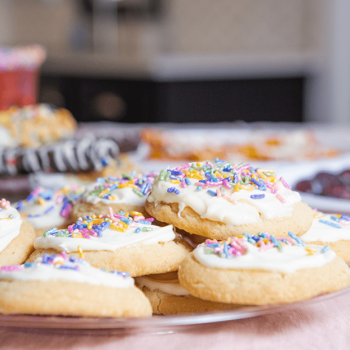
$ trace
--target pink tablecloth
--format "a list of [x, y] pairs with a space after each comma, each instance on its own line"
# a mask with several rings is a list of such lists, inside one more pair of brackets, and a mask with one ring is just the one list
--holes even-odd
[[249, 319], [229, 322], [201, 327], [182, 333], [162, 335], [135, 334], [122, 336], [110, 334], [96, 335], [73, 335], [68, 333], [56, 334], [26, 330], [11, 330], [4, 328], [0, 329], [0, 349], [30, 349], [41, 350], [70, 349], [74, 350], [81, 349], [96, 349], [100, 350], [121, 349], [135, 349], [139, 350], [148, 349], [156, 350], [175, 349], [179, 350], [206, 349], [266, 349], [270, 350], [281, 349], [285, 350], [292, 349], [350, 349], [350, 293], [323, 302], [317, 303], [307, 307], [294, 309], [287, 312]]

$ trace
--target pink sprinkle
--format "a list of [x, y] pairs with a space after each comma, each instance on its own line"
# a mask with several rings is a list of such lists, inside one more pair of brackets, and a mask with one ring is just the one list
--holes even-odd
[[201, 170], [200, 173], [201, 176], [205, 176], [205, 174], [203, 170]]
[[143, 220], [146, 221], [152, 222], [156, 219], [152, 218], [147, 218]]
[[134, 221], [143, 220], [145, 219], [144, 216], [136, 216], [132, 219], [134, 219]]
[[260, 239], [259, 244], [260, 244], [259, 251], [259, 252], [264, 251], [265, 244], [262, 239], [261, 241]]
[[346, 225], [344, 226], [350, 225], [350, 221], [342, 220], [341, 220], [338, 222], [342, 225]]
[[284, 186], [286, 188], [290, 190], [291, 188], [283, 178], [284, 177], [280, 177], [280, 180]]
[[206, 184], [208, 186], [221, 186], [223, 182], [221, 181], [215, 182], [207, 181]]
[[281, 195], [277, 193], [276, 196], [278, 200], [282, 203], [286, 203], [286, 201]]
[[69, 203], [64, 210], [61, 211], [61, 216], [64, 218], [68, 218], [70, 215], [72, 208], [71, 204]]
[[[268, 243], [265, 245], [261, 245], [259, 249], [260, 253], [262, 251], [265, 251], [274, 247], [274, 244], [272, 243]], [[262, 240], [261, 242], [263, 243]]]
[[252, 166], [249, 164], [245, 164], [247, 165], [242, 165], [242, 166], [236, 169], [237, 170], [239, 171], [240, 169], [241, 171], [244, 170], [248, 169]]
[[225, 181], [224, 179], [223, 184], [227, 189], [232, 189], [230, 185], [228, 185], [228, 181], [226, 179]]
[[19, 271], [23, 269], [23, 266], [21, 265], [14, 265], [10, 266], [5, 266], [1, 267], [1, 271]]
[[73, 227], [74, 225], [73, 224], [68, 226], [68, 230], [70, 234], [73, 232]]
[[211, 162], [207, 161], [206, 164], [212, 166], [213, 167], [214, 166]]
[[205, 184], [201, 182], [197, 182], [193, 185], [198, 186], [202, 186]]
[[61, 255], [65, 261], [67, 258], [67, 254], [64, 250], [63, 252], [62, 250]]
[[85, 238], [90, 239], [90, 236], [87, 234], [81, 231], [82, 236]]
[[132, 223], [127, 227], [130, 228], [138, 227], [138, 224], [136, 223]]
[[8, 209], [10, 205], [10, 202], [3, 198], [1, 200], [1, 205], [3, 209]]
[[90, 232], [88, 232], [91, 236], [96, 237], [97, 237], [97, 233], [96, 232], [92, 230], [87, 230]]
[[41, 189], [42, 188], [38, 187], [36, 188], [31, 192], [35, 195], [38, 195]]
[[177, 167], [173, 170], [178, 171], [179, 171], [183, 169], [187, 169], [190, 168], [191, 164], [187, 163], [187, 164]]
[[[122, 215], [114, 214], [113, 217], [119, 219], [123, 218], [123, 216]], [[113, 221], [114, 221], [114, 220], [113, 219]]]
[[181, 182], [181, 186], [182, 188], [186, 188], [187, 186], [186, 182], [184, 181], [186, 180], [182, 180]]
[[222, 194], [222, 196], [233, 204], [237, 204], [237, 201], [233, 198], [230, 196], [226, 194]]
[[221, 192], [219, 187], [216, 191], [217, 197], [221, 197]]

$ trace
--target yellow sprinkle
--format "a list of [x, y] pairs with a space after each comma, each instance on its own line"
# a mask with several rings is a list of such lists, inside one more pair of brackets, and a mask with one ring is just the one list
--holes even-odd
[[178, 180], [171, 180], [170, 182], [173, 184], [178, 184], [181, 182]]
[[111, 200], [115, 200], [115, 197], [113, 196], [109, 196], [108, 199]]
[[7, 217], [9, 218], [1, 218], [0, 220], [9, 220], [11, 218]]
[[336, 215], [333, 215], [337, 218], [341, 218], [343, 216], [339, 214]]
[[96, 215], [92, 215], [90, 216], [92, 219], [96, 218]]
[[250, 185], [241, 185], [241, 189], [243, 189], [249, 191], [253, 191], [254, 190], [254, 186]]
[[238, 238], [244, 238], [246, 236], [241, 235], [239, 236], [236, 237]]
[[263, 241], [264, 243], [268, 243], [268, 239], [264, 238]]
[[241, 185], [240, 184], [236, 184], [234, 187], [235, 192], [237, 192], [241, 190]]
[[100, 193], [99, 196], [100, 197], [101, 197], [108, 193], [109, 191], [109, 189], [106, 189]]
[[40, 197], [39, 196], [38, 201], [40, 205], [44, 205], [45, 203], [44, 199]]
[[133, 211], [132, 210], [131, 215], [132, 217], [137, 216], [143, 216], [143, 214], [139, 212]]
[[318, 251], [316, 249], [308, 247], [305, 247], [305, 249], [309, 254], [307, 255], [313, 255]]
[[202, 163], [198, 162], [195, 164], [199, 167], [202, 165], [200, 164]]
[[73, 233], [72, 236], [74, 238], [83, 238], [82, 234], [80, 233]]
[[[315, 212], [313, 215], [313, 217], [316, 219], [321, 218], [325, 215], [323, 213], [319, 212]], [[340, 216], [335, 216], [338, 217], [342, 217]]]
[[86, 259], [85, 258], [82, 248], [80, 247], [82, 246], [78, 246], [78, 250], [80, 258]]
[[127, 217], [129, 216], [129, 213], [127, 212], [126, 211], [124, 216]]

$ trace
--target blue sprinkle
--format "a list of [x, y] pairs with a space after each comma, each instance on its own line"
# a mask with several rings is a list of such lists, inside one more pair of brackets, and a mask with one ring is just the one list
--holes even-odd
[[149, 192], [151, 185], [151, 183], [149, 182], [147, 182], [145, 187], [143, 191], [140, 191], [145, 195]]
[[137, 223], [147, 225], [151, 225], [151, 222], [150, 221], [146, 221], [141, 220], [137, 221]]
[[58, 229], [55, 227], [53, 228], [52, 228], [44, 232], [44, 234], [52, 234], [56, 232], [57, 232]]
[[329, 250], [329, 246], [327, 245], [323, 247], [321, 251], [323, 252], [321, 253], [324, 253], [328, 251]]
[[235, 174], [234, 175], [233, 183], [236, 184], [238, 181], [238, 176], [239, 175]]
[[100, 177], [95, 180], [95, 181], [99, 183], [101, 183], [105, 182], [105, 178], [104, 177]]
[[252, 240], [253, 238], [256, 242], [257, 241], [261, 238], [257, 235], [252, 236]]
[[167, 189], [167, 192], [170, 193], [174, 192], [175, 188], [176, 187], [171, 187]]
[[30, 202], [28, 201], [31, 201], [33, 198], [34, 200], [34, 195], [31, 193], [27, 196], [26, 201]]
[[76, 261], [76, 257], [74, 256], [70, 256], [69, 261], [71, 262], [75, 262]]
[[229, 259], [230, 255], [229, 257], [228, 249], [228, 245], [227, 242], [224, 242], [224, 252], [227, 259]]
[[197, 189], [198, 191], [202, 190], [202, 186], [198, 186]]
[[344, 214], [343, 213], [341, 218], [344, 220], [349, 221], [350, 221], [350, 216]]
[[248, 240], [252, 238], [250, 234], [245, 232], [242, 234], [247, 237]]
[[251, 195], [250, 198], [255, 199], [261, 199], [265, 197], [265, 194], [258, 194], [256, 195]]
[[24, 263], [24, 267], [35, 267], [35, 263]]
[[188, 186], [190, 186], [192, 184], [189, 178], [185, 177], [185, 181]]
[[24, 201], [20, 200], [17, 205], [17, 208], [15, 209], [20, 210], [22, 209], [24, 205], [23, 206], [23, 202]]
[[210, 190], [206, 190], [208, 191], [206, 192], [212, 196], [217, 196], [217, 195], [214, 191]]
[[135, 229], [135, 233], [139, 233], [141, 230], [141, 228], [139, 227]]
[[122, 210], [120, 210], [118, 214], [123, 215], [124, 217], [125, 213], [123, 210]]
[[208, 180], [201, 180], [197, 181], [205, 184], [206, 184]]
[[298, 243], [302, 245], [304, 247], [307, 245], [298, 237], [291, 232], [288, 232], [288, 235]]
[[274, 236], [272, 235], [270, 235], [270, 239], [276, 248], [277, 246], [278, 248], [278, 242]]
[[182, 175], [182, 171], [180, 171], [170, 170], [171, 174], [174, 175]]
[[45, 253], [42, 257], [42, 262], [43, 264], [47, 264], [49, 262], [49, 258], [48, 254]]
[[338, 222], [342, 219], [340, 218], [336, 218], [335, 216], [331, 216], [331, 219], [334, 221]]
[[169, 178], [173, 180], [177, 180], [178, 178], [176, 176], [170, 175]]
[[126, 272], [123, 272], [115, 271], [116, 274], [124, 277], [130, 277], [130, 274]]
[[336, 228], [342, 228], [342, 226], [341, 225], [334, 222], [329, 221], [321, 219], [320, 218], [319, 222], [323, 223]]
[[259, 187], [261, 186], [261, 183], [256, 180], [253, 178], [250, 179], [250, 180]]
[[63, 269], [72, 270], [78, 271], [79, 269], [76, 267], [65, 266], [61, 265], [59, 268], [59, 269]]
[[107, 160], [104, 158], [101, 159], [101, 163], [103, 166], [107, 166], [109, 164]]
[[47, 214], [53, 210], [54, 208], [54, 206], [53, 206], [49, 207], [49, 208], [45, 210], [45, 214]]
[[173, 192], [177, 195], [180, 194], [180, 190], [175, 188]]
[[215, 163], [218, 163], [220, 160], [217, 156], [215, 159]]
[[206, 244], [206, 247], [217, 248], [215, 247], [220, 247], [220, 244], [214, 243], [212, 244]]

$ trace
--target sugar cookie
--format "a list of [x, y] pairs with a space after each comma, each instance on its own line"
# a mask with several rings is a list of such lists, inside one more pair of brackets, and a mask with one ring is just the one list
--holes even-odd
[[350, 216], [344, 215], [315, 213], [317, 214], [313, 221], [311, 228], [303, 235], [300, 238], [308, 244], [321, 245], [327, 245], [339, 256], [347, 263], [350, 263]]
[[51, 254], [62, 251], [69, 253], [76, 252], [80, 249], [84, 249], [86, 258], [93, 266], [116, 270], [129, 272], [132, 277], [136, 276], [173, 271], [177, 270], [180, 263], [192, 249], [187, 243], [176, 236], [171, 225], [162, 227], [151, 225], [153, 218], [146, 219], [139, 213], [132, 212], [132, 214], [121, 212], [115, 215], [110, 207], [108, 215], [102, 215], [97, 218], [85, 217], [64, 230], [51, 229], [35, 240], [34, 246], [36, 250], [32, 254], [28, 260], [32, 262], [39, 256], [45, 253]]
[[140, 290], [134, 286], [134, 280], [124, 273], [115, 272], [109, 273], [93, 267], [83, 259], [72, 257], [68, 258], [64, 252], [60, 255], [45, 255], [39, 258], [33, 263], [27, 263], [23, 265], [7, 266], [2, 267], [0, 271], [0, 312], [4, 314], [30, 314], [53, 315], [85, 316], [92, 317], [140, 317], [151, 316], [151, 307], [149, 302]]
[[207, 240], [205, 244], [199, 245], [181, 264], [178, 272], [180, 284], [194, 296], [207, 300], [238, 304], [261, 305], [280, 303], [288, 303], [308, 299], [321, 294], [333, 292], [346, 287], [350, 285], [350, 271], [345, 262], [326, 246], [307, 246], [296, 236], [278, 238], [264, 233], [259, 236], [253, 236], [247, 235], [242, 238], [233, 237], [227, 241], [221, 242]]
[[153, 314], [172, 315], [176, 314], [195, 313], [213, 311], [234, 309], [240, 307], [239, 305], [228, 304], [208, 301], [197, 298], [189, 294], [179, 283], [177, 275], [177, 272], [170, 272], [170, 273], [137, 277], [135, 280], [136, 284], [144, 293], [151, 303]]
[[250, 164], [234, 164], [216, 159], [215, 164], [208, 162], [189, 163], [173, 169], [163, 170], [156, 178], [150, 194], [147, 199], [145, 206], [147, 212], [158, 220], [175, 226], [190, 233], [216, 239], [224, 239], [233, 235], [239, 235], [245, 232], [256, 233], [265, 231], [287, 237], [289, 230], [298, 235], [305, 233], [311, 226], [313, 217], [312, 209], [306, 204], [301, 202], [301, 198], [298, 192], [292, 191], [283, 178], [277, 179], [274, 170], [265, 170], [252, 168]]

